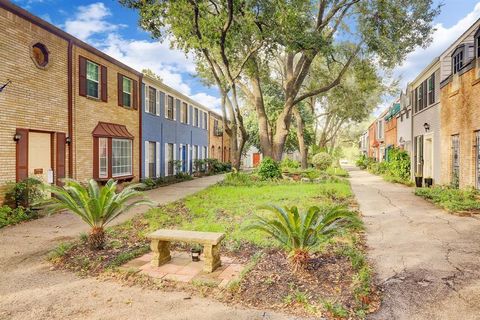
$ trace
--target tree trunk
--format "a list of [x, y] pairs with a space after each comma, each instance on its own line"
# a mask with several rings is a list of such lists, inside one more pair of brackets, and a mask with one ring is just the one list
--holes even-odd
[[88, 239], [88, 243], [89, 247], [93, 250], [100, 250], [104, 248], [105, 240], [105, 236], [104, 229], [101, 227], [93, 227], [89, 235]]
[[295, 118], [296, 124], [296, 130], [298, 142], [298, 145], [301, 158], [301, 168], [305, 170], [308, 166], [307, 159], [308, 161], [308, 149], [306, 145], [305, 146], [304, 131], [304, 122], [302, 118], [300, 113], [297, 108], [293, 108], [293, 114]]

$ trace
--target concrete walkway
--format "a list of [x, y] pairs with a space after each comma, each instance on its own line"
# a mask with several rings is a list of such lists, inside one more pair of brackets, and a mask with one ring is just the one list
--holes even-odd
[[480, 319], [480, 222], [479, 218], [459, 217], [451, 215], [414, 195], [412, 188], [386, 182], [382, 178], [354, 168], [349, 168], [352, 187], [360, 206], [366, 226], [369, 256], [377, 272], [377, 279], [385, 293], [381, 309], [369, 317], [372, 319]]
[[[49, 263], [45, 261], [45, 255], [60, 242], [67, 241], [77, 237], [80, 232], [88, 232], [88, 227], [75, 216], [66, 213], [59, 214], [14, 226], [0, 229], [0, 319], [130, 319], [193, 319], [197, 320], [218, 319], [287, 319], [282, 316], [255, 310], [248, 310], [227, 306], [219, 302], [190, 296], [186, 293], [169, 293], [122, 286], [112, 281], [103, 282], [90, 278], [81, 278], [69, 272], [51, 271]], [[198, 191], [221, 180], [223, 176], [212, 176], [167, 186], [146, 193], [151, 199], [161, 204], [171, 202]], [[122, 216], [117, 223], [130, 218], [134, 215], [145, 210], [145, 208], [136, 208], [136, 210]]]

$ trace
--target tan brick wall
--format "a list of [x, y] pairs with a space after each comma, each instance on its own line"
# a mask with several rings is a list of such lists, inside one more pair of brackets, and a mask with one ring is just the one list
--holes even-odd
[[[211, 113], [209, 113], [209, 154], [211, 158], [219, 159], [217, 160], [222, 161], [228, 161], [230, 157], [230, 154], [228, 154], [226, 159], [224, 159], [224, 149], [226, 146], [227, 154], [230, 147], [230, 138], [224, 131], [222, 136], [218, 136], [214, 135], [214, 120], [218, 120], [219, 124], [219, 127], [223, 128], [223, 122], [221, 118], [217, 117]], [[222, 149], [222, 153], [219, 155], [218, 149], [219, 145]], [[214, 153], [212, 157], [212, 146], [214, 146]]]
[[[74, 178], [81, 180], [91, 179], [93, 175], [93, 141], [92, 132], [100, 121], [118, 124], [125, 125], [130, 133], [134, 136], [133, 147], [133, 174], [137, 181], [139, 176], [139, 142], [140, 138], [139, 129], [139, 122], [140, 102], [137, 110], [122, 107], [118, 106], [117, 85], [117, 74], [120, 73], [135, 80], [140, 83], [138, 76], [91, 53], [81, 48], [75, 46], [73, 50], [74, 62], [74, 73], [73, 77], [74, 87], [73, 93], [74, 101], [74, 113], [73, 117], [74, 129]], [[108, 102], [104, 102], [84, 97], [79, 95], [79, 57], [80, 55], [94, 62], [107, 67]]]
[[[0, 95], [0, 186], [9, 181], [14, 181], [16, 176], [15, 168], [16, 160], [16, 145], [13, 139], [16, 128], [24, 128], [68, 133], [68, 118], [67, 58], [67, 51], [68, 43], [62, 39], [1, 8], [0, 9], [0, 84], [5, 83], [7, 79], [13, 80]], [[48, 47], [50, 62], [46, 70], [37, 68], [30, 57], [30, 48], [35, 42], [40, 42]], [[0, 192], [1, 198], [4, 192]]]
[[452, 163], [451, 136], [455, 134], [459, 134], [460, 146], [460, 172], [459, 181], [462, 188], [475, 186], [475, 135], [475, 131], [480, 130], [480, 79], [476, 79], [477, 70], [475, 68], [458, 77], [460, 85], [458, 90], [452, 91], [452, 81], [441, 89], [441, 161], [441, 184], [451, 184]]

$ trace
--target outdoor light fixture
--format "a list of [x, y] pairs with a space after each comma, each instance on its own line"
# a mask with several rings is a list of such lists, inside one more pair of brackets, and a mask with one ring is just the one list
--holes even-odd
[[428, 123], [424, 123], [424, 125], [423, 125], [425, 129], [426, 132], [427, 130], [427, 133], [430, 129], [430, 125]]
[[65, 141], [67, 145], [70, 145], [71, 143], [71, 138], [70, 137], [66, 137], [66, 140]]
[[0, 92], [2, 92], [7, 85], [11, 83], [12, 83], [12, 81], [8, 79], [7, 78], [7, 82], [4, 84], [0, 86]]
[[22, 135], [20, 133], [16, 133], [13, 138], [14, 141], [17, 142], [21, 139]]
[[191, 247], [191, 251], [192, 261], [196, 262], [200, 261], [200, 257], [201, 249], [197, 247], [193, 247], [192, 249]]

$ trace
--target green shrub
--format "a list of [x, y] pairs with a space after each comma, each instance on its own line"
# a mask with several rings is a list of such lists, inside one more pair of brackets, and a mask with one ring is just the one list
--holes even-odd
[[331, 175], [336, 176], [343, 177], [347, 177], [349, 176], [348, 171], [340, 167], [336, 167], [330, 166], [332, 167], [327, 168], [326, 172]]
[[282, 170], [295, 169], [301, 168], [299, 167], [301, 166], [300, 162], [293, 160], [289, 158], [286, 158], [281, 161], [280, 166]]
[[31, 219], [37, 217], [36, 211], [29, 210], [19, 206], [19, 207], [13, 209], [6, 205], [0, 207], [0, 228], [9, 225], [15, 224], [19, 222]]
[[7, 186], [7, 191], [5, 195], [5, 204], [13, 208], [20, 207], [27, 208], [31, 208], [31, 207], [45, 198], [45, 194], [42, 189], [43, 185], [41, 181], [34, 178], [28, 178], [16, 183], [9, 183]]
[[391, 176], [398, 179], [405, 181], [410, 181], [410, 158], [409, 154], [405, 151], [401, 149], [397, 148], [393, 148], [388, 150], [387, 162], [386, 163], [387, 169], [387, 173]]
[[312, 164], [318, 169], [323, 171], [325, 170], [332, 165], [333, 161], [332, 157], [327, 153], [325, 152], [321, 152], [316, 154], [312, 157]]
[[194, 162], [194, 170], [197, 172], [205, 172], [206, 170], [206, 160], [202, 159], [195, 159]]
[[279, 165], [279, 164], [269, 157], [265, 157], [261, 162], [258, 169], [258, 173], [259, 177], [263, 180], [273, 179], [277, 179], [282, 177], [281, 171]]
[[356, 162], [356, 166], [363, 170], [367, 169], [372, 162], [374, 162], [376, 161], [372, 158], [365, 155], [361, 155], [357, 160]]
[[232, 166], [231, 163], [225, 162], [221, 162], [218, 160], [213, 158], [209, 158], [204, 160], [206, 166], [206, 170], [208, 174], [217, 174], [226, 172], [230, 172], [232, 170]]
[[286, 207], [282, 208], [277, 206], [267, 206], [263, 208], [269, 210], [273, 215], [266, 217], [256, 216], [254, 222], [245, 228], [245, 230], [256, 229], [264, 232], [273, 237], [284, 249], [289, 255], [289, 259], [295, 272], [301, 268], [305, 267], [310, 258], [310, 252], [312, 248], [322, 241], [325, 241], [335, 235], [346, 226], [356, 223], [358, 219], [355, 214], [340, 206], [319, 208], [314, 206], [303, 212], [299, 212], [296, 206], [290, 208]]
[[447, 187], [436, 186], [429, 188], [418, 188], [415, 190], [415, 194], [431, 201], [452, 212], [469, 211], [476, 211], [480, 210], [479, 192], [473, 189], [458, 189]]
[[374, 174], [379, 175], [385, 174], [387, 171], [387, 166], [386, 162], [370, 162], [368, 166], [368, 171]]

